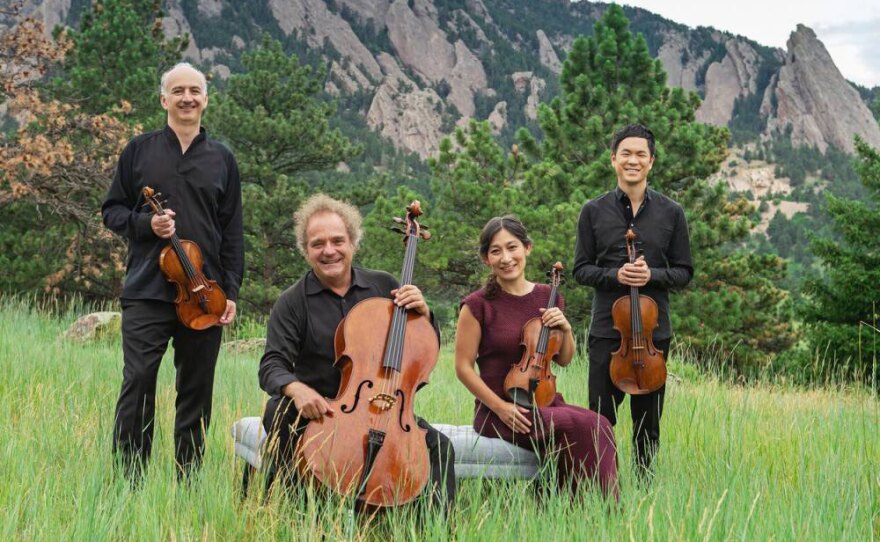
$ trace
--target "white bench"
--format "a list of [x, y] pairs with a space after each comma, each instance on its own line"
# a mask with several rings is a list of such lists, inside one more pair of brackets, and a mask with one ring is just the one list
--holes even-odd
[[[500, 439], [484, 437], [475, 432], [471, 426], [459, 426], [444, 424], [430, 424], [449, 438], [455, 450], [455, 471], [457, 479], [473, 478], [531, 479], [535, 477], [539, 469], [539, 461], [534, 453]], [[243, 490], [246, 494], [250, 478], [254, 471], [261, 467], [261, 450], [266, 434], [260, 417], [246, 417], [235, 422], [232, 427], [232, 435], [234, 440], [235, 454], [247, 461], [243, 481]]]

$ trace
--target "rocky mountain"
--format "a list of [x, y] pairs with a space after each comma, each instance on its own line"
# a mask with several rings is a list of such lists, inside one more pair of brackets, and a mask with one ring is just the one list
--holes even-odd
[[[192, 37], [185, 56], [226, 78], [234, 68], [236, 53], [266, 31], [315, 54], [329, 66], [326, 92], [341, 97], [359, 96], [364, 120], [398, 146], [427, 157], [435, 151], [442, 137], [468, 118], [489, 119], [497, 134], [535, 120], [538, 103], [553, 96], [562, 60], [576, 35], [587, 34], [608, 5], [590, 2], [511, 0], [259, 0], [243, 3], [226, 0], [165, 0], [165, 30], [170, 34], [188, 33]], [[640, 9], [626, 8], [633, 30], [644, 33], [652, 52], [665, 64], [670, 84], [700, 93], [703, 100], [698, 120], [727, 127], [751, 137], [788, 133], [795, 143], [814, 146], [824, 151], [830, 144], [851, 153], [854, 133], [880, 148], [880, 127], [856, 89], [846, 81], [813, 31], [801, 25], [791, 34], [786, 50], [766, 48], [748, 39], [707, 28], [691, 29]], [[29, 7], [51, 24], [71, 21], [71, 0], [30, 0]]]

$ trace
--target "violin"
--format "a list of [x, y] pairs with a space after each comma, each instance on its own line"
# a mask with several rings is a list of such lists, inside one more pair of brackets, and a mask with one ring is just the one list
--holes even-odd
[[[621, 344], [619, 349], [611, 354], [610, 372], [612, 383], [620, 390], [632, 395], [642, 395], [655, 391], [665, 384], [667, 373], [663, 352], [655, 347], [652, 340], [653, 331], [658, 325], [658, 308], [656, 303], [651, 297], [639, 294], [639, 288], [631, 286], [629, 295], [618, 298], [612, 306], [613, 327], [621, 334]], [[629, 263], [636, 263], [635, 232], [630, 228], [625, 235]]]
[[[341, 384], [336, 398], [329, 401], [335, 414], [311, 421], [307, 426], [295, 451], [297, 469], [304, 480], [315, 479], [339, 494], [357, 499], [358, 503], [375, 508], [396, 506], [412, 501], [421, 494], [429, 478], [429, 458], [425, 441], [426, 431], [417, 426], [413, 406], [415, 392], [428, 383], [428, 377], [438, 360], [439, 340], [428, 317], [395, 305], [391, 299], [377, 297], [364, 300], [355, 305], [337, 327], [335, 338], [336, 367], [341, 370]], [[422, 213], [418, 200], [408, 205], [405, 219], [395, 218], [405, 235], [405, 256], [400, 281], [401, 286], [411, 284], [418, 240], [431, 236], [416, 220]]]
[[[543, 325], [541, 317], [534, 317], [523, 325], [521, 342], [522, 352], [521, 359], [511, 367], [504, 381], [504, 389], [508, 396], [514, 403], [527, 408], [548, 406], [556, 395], [556, 379], [551, 370], [552, 363], [558, 356], [564, 340], [564, 334], [561, 330]], [[558, 289], [561, 283], [561, 272], [563, 268], [561, 262], [556, 262], [548, 273], [551, 291], [547, 309], [556, 307]]]
[[[161, 252], [159, 258], [159, 267], [168, 280], [176, 286], [177, 294], [175, 305], [179, 320], [187, 327], [194, 330], [203, 330], [218, 324], [226, 309], [227, 301], [226, 295], [216, 281], [207, 279], [202, 271], [203, 259], [201, 250], [195, 242], [179, 239], [175, 233], [170, 239], [168, 245]], [[144, 198], [155, 214], [164, 215], [165, 211], [158, 197], [160, 195], [147, 185], [142, 191]]]

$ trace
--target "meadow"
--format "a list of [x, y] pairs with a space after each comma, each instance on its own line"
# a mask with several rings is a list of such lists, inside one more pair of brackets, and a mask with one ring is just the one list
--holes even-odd
[[[229, 427], [238, 417], [260, 415], [266, 397], [256, 382], [260, 352], [233, 353], [224, 348], [218, 362], [213, 415], [204, 467], [188, 485], [175, 481], [172, 446], [174, 367], [167, 357], [160, 372], [154, 454], [142, 486], [133, 490], [111, 467], [112, 416], [121, 378], [121, 350], [116, 339], [81, 345], [59, 337], [76, 316], [73, 308], [36, 309], [27, 300], [0, 298], [0, 515], [0, 539], [33, 541], [206, 540], [560, 540], [874, 540], [880, 538], [880, 402], [865, 389], [838, 384], [811, 390], [777, 382], [744, 385], [696, 369], [691, 359], [672, 358], [667, 395], [656, 479], [648, 488], [636, 485], [632, 471], [629, 423], [618, 424], [621, 499], [611, 506], [596, 491], [586, 491], [579, 500], [552, 493], [537, 501], [532, 484], [523, 481], [465, 480], [448, 522], [438, 515], [402, 509], [376, 517], [349, 522], [346, 508], [336, 499], [307, 494], [297, 497], [276, 494], [266, 503], [256, 491], [242, 501], [239, 494], [242, 462], [234, 456]], [[419, 393], [416, 411], [430, 421], [469, 424], [474, 401], [455, 378], [450, 347], [446, 344], [430, 385]], [[570, 403], [586, 404], [586, 359], [580, 355], [569, 368], [558, 370], [560, 389]], [[257, 335], [259, 330], [241, 328], [237, 332]], [[619, 419], [630, 418], [626, 406]]]

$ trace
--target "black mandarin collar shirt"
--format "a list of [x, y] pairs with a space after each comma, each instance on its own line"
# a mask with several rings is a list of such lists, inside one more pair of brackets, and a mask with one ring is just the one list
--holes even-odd
[[122, 296], [126, 299], [151, 299], [173, 302], [176, 296], [175, 288], [161, 273], [158, 263], [160, 253], [169, 241], [157, 237], [149, 226], [152, 214], [142, 195], [142, 188], [149, 186], [161, 193], [166, 202], [164, 206], [174, 211], [176, 232], [180, 239], [193, 241], [201, 248], [204, 276], [218, 282], [230, 300], [236, 301], [244, 272], [244, 253], [240, 181], [238, 168], [233, 155], [223, 144], [207, 138], [203, 127], [183, 154], [175, 131], [168, 126], [161, 130], [143, 134], [130, 141], [120, 156], [115, 175], [102, 208], [103, 222], [110, 229], [128, 239], [127, 271]]
[[586, 203], [583, 207], [579, 217], [573, 274], [578, 283], [595, 287], [590, 328], [590, 335], [603, 338], [620, 338], [619, 333], [614, 329], [611, 314], [612, 305], [618, 298], [629, 294], [629, 287], [619, 284], [616, 273], [628, 260], [625, 237], [628, 228], [632, 227], [636, 235], [637, 248], [641, 249], [651, 272], [651, 279], [647, 285], [639, 289], [641, 294], [650, 296], [658, 303], [659, 321], [653, 335], [656, 340], [671, 338], [672, 333], [669, 315], [668, 289], [683, 288], [693, 277], [693, 269], [687, 224], [683, 210], [679, 203], [649, 188], [637, 213], [633, 215], [629, 197], [619, 188]]
[[359, 301], [375, 297], [392, 298], [391, 291], [398, 287], [398, 281], [389, 273], [356, 267], [352, 267], [352, 284], [343, 297], [323, 285], [312, 270], [281, 294], [272, 309], [267, 329], [267, 342], [259, 369], [260, 387], [270, 395], [279, 396], [283, 387], [294, 381], [303, 382], [325, 397], [336, 397], [342, 376], [335, 366], [335, 333], [340, 322]]

